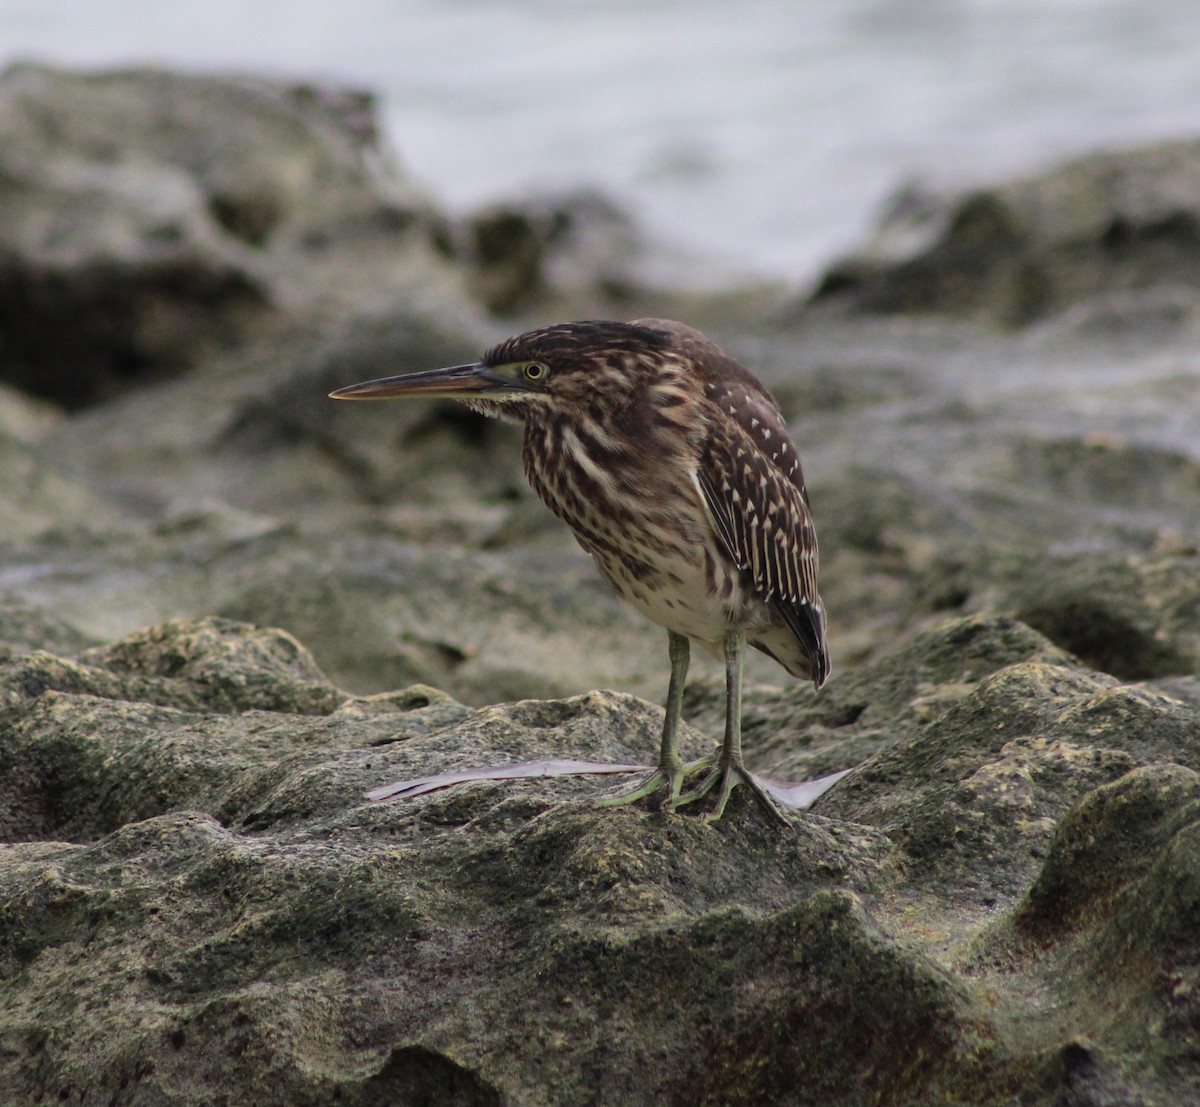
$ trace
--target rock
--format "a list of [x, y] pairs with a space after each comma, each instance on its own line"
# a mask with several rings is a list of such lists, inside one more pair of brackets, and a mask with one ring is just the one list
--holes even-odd
[[1036, 176], [951, 196], [937, 196], [913, 187], [897, 195], [871, 242], [863, 251], [838, 263], [824, 275], [814, 298], [871, 312], [937, 312], [971, 317], [1006, 326], [1022, 326], [1094, 297], [1166, 287], [1188, 288], [1193, 304], [1200, 273], [1196, 260], [1200, 228], [1200, 141], [1182, 140], [1119, 152], [1089, 155]]
[[1014, 938], [1030, 942], [1056, 935], [1064, 921], [1101, 931], [1110, 929], [1113, 909], [1113, 896], [1146, 879], [1146, 857], [1161, 854], [1183, 830], [1186, 834], [1195, 820], [1200, 792], [1200, 773], [1177, 765], [1153, 765], [1131, 770], [1112, 783], [1090, 791], [1069, 809], [1057, 826], [1044, 865], [1009, 917]]
[[[1018, 664], [1043, 664], [1065, 669], [1081, 668], [1079, 660], [1024, 624], [1003, 616], [980, 615], [950, 620], [941, 619], [873, 662], [851, 669], [826, 685], [816, 697], [805, 686], [749, 685], [743, 694], [743, 731], [747, 742], [760, 752], [756, 767], [773, 766], [773, 771], [789, 779], [811, 779], [869, 759], [896, 742], [898, 731], [919, 727], [974, 689], [983, 675]], [[719, 734], [724, 715], [724, 693], [718, 683], [691, 682], [685, 699], [689, 720], [712, 734]]]
[[[616, 601], [584, 554], [562, 537], [556, 546], [520, 545], [483, 554], [441, 544], [423, 545], [379, 524], [308, 530], [254, 517], [243, 520], [223, 514], [197, 514], [180, 525], [93, 537], [84, 550], [77, 534], [54, 534], [7, 557], [9, 577], [26, 579], [25, 600], [93, 638], [109, 639], [135, 630], [139, 622], [172, 614], [214, 615], [278, 624], [310, 643], [323, 670], [349, 688], [364, 693], [411, 683], [436, 684], [472, 704], [532, 696], [560, 696], [608, 686], [637, 691], [656, 700], [665, 695], [668, 667], [665, 634]], [[705, 672], [705, 660], [696, 658], [697, 673]]]
[[97, 640], [86, 635], [19, 596], [8, 593], [0, 593], [0, 650], [9, 658], [12, 654], [42, 649], [72, 657], [89, 646], [97, 645]]
[[472, 267], [474, 292], [489, 311], [501, 316], [554, 306], [553, 314], [562, 315], [561, 301], [611, 301], [617, 315], [625, 314], [621, 304], [634, 305], [645, 281], [639, 274], [646, 261], [647, 248], [630, 217], [603, 194], [588, 190], [564, 195], [550, 195], [489, 205], [471, 214], [464, 224], [465, 256]]
[[731, 327], [750, 333], [770, 326], [783, 308], [794, 301], [794, 290], [784, 281], [745, 277], [730, 282], [721, 266], [654, 239], [642, 229], [628, 211], [606, 194], [589, 187], [569, 191], [526, 195], [495, 201], [469, 213], [454, 226], [455, 257], [464, 267], [471, 292], [491, 315], [507, 321], [510, 334], [554, 320], [651, 317], [701, 320], [709, 329]]
[[0, 323], [6, 337], [0, 377], [70, 408], [84, 407], [142, 383], [174, 377], [222, 352], [283, 333], [296, 321], [395, 307], [397, 299], [471, 310], [446, 255], [446, 222], [427, 197], [388, 167], [377, 136], [369, 94], [247, 79], [188, 76], [150, 69], [83, 74], [20, 63], [0, 74], [0, 119], [6, 137], [0, 163]]
[[[532, 495], [521, 471], [519, 429], [447, 405], [334, 403], [325, 396], [337, 384], [479, 357], [493, 336], [416, 320], [354, 322], [316, 339], [304, 332], [53, 424], [20, 449], [10, 473], [60, 474], [80, 498], [40, 501], [17, 490], [7, 511], [31, 520], [22, 539], [0, 543], [0, 582], [90, 635], [111, 638], [174, 615], [218, 614], [284, 627], [309, 644], [333, 679], [359, 693], [416, 682], [437, 684], [471, 704], [525, 696], [561, 696], [608, 685], [659, 700], [664, 673], [661, 632], [616, 605], [562, 527]], [[1194, 558], [1187, 536], [1200, 526], [1195, 382], [1177, 367], [1196, 337], [1188, 327], [1146, 349], [1110, 352], [1101, 343], [1063, 350], [1063, 332], [1050, 326], [1008, 337], [886, 320], [844, 324], [821, 317], [727, 343], [776, 388], [799, 442], [818, 520], [835, 674], [896, 649], [910, 634], [949, 613], [1004, 613], [1023, 618], [1099, 668], [1126, 678], [1162, 677], [1189, 671], [1197, 632], [1188, 583]], [[779, 684], [782, 675], [766, 662], [750, 678]], [[1086, 602], [1099, 622], [1077, 618]], [[713, 672], [699, 659], [694, 678]]]
[[[43, 439], [35, 453], [84, 478], [140, 518], [152, 518], [216, 500], [247, 512], [289, 516], [319, 503], [332, 517], [352, 502], [460, 503], [483, 494], [507, 495], [522, 477], [512, 434], [456, 405], [335, 403], [327, 394], [340, 385], [419, 368], [453, 364], [478, 356], [489, 340], [465, 323], [457, 333], [419, 316], [385, 320], [357, 319], [317, 331], [302, 328], [265, 348], [259, 346], [198, 368], [185, 378], [139, 392], [74, 417]], [[509, 463], [501, 465], [500, 446], [508, 442]]]
[[[1050, 1105], [1084, 1090], [1184, 1102], [1196, 999], [1186, 977], [1196, 953], [1191, 839], [1200, 767], [1198, 707], [1091, 672], [1018, 623], [977, 618], [948, 622], [859, 673], [832, 710], [867, 758], [786, 833], [736, 794], [724, 821], [707, 828], [691, 812], [667, 816], [642, 806], [597, 811], [589, 801], [612, 784], [583, 776], [477, 783], [408, 800], [368, 803], [363, 792], [389, 780], [457, 767], [547, 757], [644, 760], [656, 746], [661, 710], [611, 692], [469, 710], [429, 688], [357, 700], [329, 686], [291, 636], [220, 621], [166, 624], [68, 661], [37, 652], [0, 661], [6, 845], [0, 849], [0, 1076], [15, 1107], [43, 1098], [201, 1104], [231, 1097], [264, 1105], [422, 1095], [443, 1103], [576, 1103], [598, 1091], [626, 1103], [857, 1103], [903, 1095], [912, 1101]], [[814, 747], [838, 735], [808, 727]], [[784, 703], [753, 708], [779, 720]]]
[[0, 531], [8, 541], [16, 541], [85, 519], [96, 525], [113, 524], [119, 515], [91, 486], [87, 477], [73, 475], [47, 444], [64, 421], [58, 411], [48, 404], [32, 400], [14, 389], [0, 387]]
[[[1193, 320], [1141, 343], [1132, 336], [1115, 350], [1107, 338], [1049, 324], [1012, 335], [928, 320], [861, 318], [850, 323], [816, 312], [749, 346], [745, 357], [779, 393], [804, 461], [822, 547], [822, 589], [833, 624], [834, 670], [895, 646], [897, 627], [912, 631], [947, 612], [999, 611], [1035, 618], [1023, 600], [1052, 566], [1057, 588], [1070, 573], [1079, 578], [1072, 591], [1118, 586], [1104, 563], [1178, 561], [1172, 580], [1185, 580], [1200, 524], [1200, 426], [1195, 375], [1180, 369], [1196, 336]], [[1120, 674], [1165, 675], [1188, 663], [1195, 624], [1184, 589], [1149, 602], [1141, 626], [1178, 607], [1178, 624], [1165, 631], [1173, 663], [1146, 659], [1150, 667]], [[1059, 641], [1098, 659], [1081, 641]]]
[[[1048, 1050], [1047, 1068], [1066, 1089], [1086, 1089], [1085, 1102], [1188, 1102], [1194, 1086], [1195, 1005], [1191, 948], [1197, 928], [1195, 888], [1200, 859], [1197, 852], [1198, 778], [1195, 770], [1174, 764], [1154, 764], [1134, 769], [1108, 785], [1087, 793], [1067, 811], [1057, 828], [1041, 871], [1016, 906], [1001, 918], [981, 945], [976, 963], [1013, 972], [1031, 980], [1052, 981], [1066, 1002], [1050, 1021], [1073, 1025], [1075, 1040], [1067, 1043], [1058, 1059]], [[1131, 1072], [1135, 1066], [1156, 1071], [1154, 1081], [1139, 1081]], [[1039, 1034], [1046, 1019], [1035, 1019], [1029, 1030]], [[1098, 980], [1104, 980], [1104, 999], [1098, 1003]]]
[[1009, 584], [984, 601], [991, 610], [1009, 610], [1100, 670], [1134, 681], [1200, 672], [1200, 630], [1195, 617], [1200, 607], [1200, 558], [1194, 550], [1186, 554], [1167, 554], [1079, 557], [1041, 557], [1036, 568], [1025, 559], [1015, 567]]
[[[295, 738], [274, 731], [262, 712], [304, 716], [328, 714], [347, 698], [324, 680], [308, 652], [284, 631], [257, 631], [212, 619], [193, 624], [165, 624], [106, 647], [93, 647], [72, 661], [41, 650], [9, 657], [0, 676], [0, 704], [13, 724], [1, 754], [6, 785], [0, 837], [9, 842], [51, 837], [92, 838], [170, 807], [201, 805], [240, 774], [300, 750]], [[243, 746], [230, 733], [210, 724], [215, 714], [258, 712], [258, 738]]]

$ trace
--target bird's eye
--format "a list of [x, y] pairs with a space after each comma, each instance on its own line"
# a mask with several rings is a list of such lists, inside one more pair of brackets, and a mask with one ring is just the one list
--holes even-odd
[[523, 369], [523, 374], [526, 380], [532, 382], [539, 382], [544, 380], [548, 374], [548, 368], [545, 364], [538, 362], [528, 362]]

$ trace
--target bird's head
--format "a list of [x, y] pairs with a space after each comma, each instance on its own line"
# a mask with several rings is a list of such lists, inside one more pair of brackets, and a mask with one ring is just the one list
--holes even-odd
[[514, 418], [522, 421], [576, 414], [599, 402], [621, 401], [675, 357], [677, 338], [691, 329], [657, 319], [630, 323], [591, 321], [558, 324], [520, 334], [491, 347], [478, 362], [375, 380], [338, 389], [330, 394], [332, 398], [361, 400], [418, 397], [455, 399], [487, 415]]

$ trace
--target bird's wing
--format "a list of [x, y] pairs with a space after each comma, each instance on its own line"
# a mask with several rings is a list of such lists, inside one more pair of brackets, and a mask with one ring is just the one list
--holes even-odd
[[750, 578], [757, 593], [773, 605], [808, 654], [814, 680], [820, 687], [829, 669], [824, 633], [825, 618], [817, 586], [818, 552], [815, 530], [797, 454], [777, 409], [752, 393], [741, 392], [718, 400], [724, 417], [714, 420], [699, 458], [698, 481], [716, 530], [730, 557]]

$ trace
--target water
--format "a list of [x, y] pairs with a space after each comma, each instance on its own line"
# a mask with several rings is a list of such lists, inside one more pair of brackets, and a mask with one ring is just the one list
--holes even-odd
[[386, 130], [403, 163], [453, 211], [524, 192], [597, 185], [631, 209], [654, 236], [712, 258], [704, 270], [712, 277], [736, 269], [805, 280], [863, 236], [888, 194], [913, 177], [951, 184], [985, 181], [1031, 170], [1086, 150], [1200, 133], [1200, 5], [1193, 0], [691, 0], [225, 0], [168, 4], [158, 0], [0, 0], [0, 61], [23, 57], [90, 67], [149, 62], [192, 69], [239, 70], [368, 86], [380, 92]]

